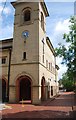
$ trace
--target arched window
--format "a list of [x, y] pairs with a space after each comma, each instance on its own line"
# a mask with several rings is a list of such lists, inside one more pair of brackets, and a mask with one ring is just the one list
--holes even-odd
[[30, 10], [25, 10], [24, 13], [24, 22], [29, 21], [30, 21], [31, 17], [30, 16]]
[[27, 7], [28, 8], [24, 8], [22, 11], [21, 16], [21, 22], [22, 24], [27, 23], [29, 23], [31, 20], [31, 8]]
[[45, 79], [46, 78], [42, 77], [41, 84], [41, 99], [44, 100], [45, 100], [46, 89], [45, 88]]
[[41, 13], [41, 26], [44, 31], [44, 17], [42, 11]]

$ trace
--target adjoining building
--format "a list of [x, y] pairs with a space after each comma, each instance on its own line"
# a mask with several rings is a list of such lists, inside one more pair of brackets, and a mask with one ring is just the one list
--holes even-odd
[[46, 37], [46, 17], [50, 16], [49, 15], [45, 2], [13, 2], [11, 3], [15, 9], [15, 13], [14, 30], [13, 38], [8, 39], [0, 41], [0, 60], [1, 64], [0, 65], [2, 68], [2, 74], [0, 75], [0, 79], [2, 82], [2, 101], [4, 101], [8, 98], [8, 102], [15, 103], [17, 103], [23, 100], [25, 101], [29, 101], [30, 100], [32, 104], [40, 104], [42, 100], [46, 100], [51, 97], [56, 95], [58, 92], [58, 87], [57, 72], [59, 68], [56, 64], [56, 60], [55, 51], [49, 37]]

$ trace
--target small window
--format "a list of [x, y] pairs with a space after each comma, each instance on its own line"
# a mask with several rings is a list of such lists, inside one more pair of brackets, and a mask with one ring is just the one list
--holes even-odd
[[30, 10], [26, 10], [25, 12], [24, 10], [24, 22], [29, 21], [30, 21]]
[[50, 69], [50, 62], [49, 64], [49, 71]]
[[0, 64], [2, 64], [2, 61], [1, 63], [2, 59], [0, 57]]
[[24, 52], [23, 55], [23, 60], [27, 59], [26, 58], [26, 52]]
[[46, 60], [46, 68], [48, 68], [48, 60]]
[[41, 26], [44, 31], [44, 17], [42, 11], [41, 13]]
[[44, 62], [44, 53], [42, 57], [43, 57], [43, 64]]
[[6, 58], [2, 58], [2, 64], [6, 64]]
[[52, 62], [51, 64], [51, 72], [52, 70]]

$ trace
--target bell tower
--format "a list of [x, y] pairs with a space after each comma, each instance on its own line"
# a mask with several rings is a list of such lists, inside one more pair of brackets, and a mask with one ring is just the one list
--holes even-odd
[[[39, 65], [41, 61], [43, 65], [44, 64], [42, 61], [42, 57], [44, 53], [43, 52], [43, 46], [42, 39], [44, 43], [46, 40], [46, 28], [45, 24], [46, 24], [45, 18], [49, 15], [47, 9], [47, 8], [44, 2], [12, 2], [13, 7], [14, 5], [15, 11], [14, 29], [13, 40], [13, 45], [11, 66], [11, 70], [10, 83], [10, 101], [19, 101], [20, 86], [20, 82], [18, 82], [22, 79], [20, 78], [24, 78], [22, 80], [28, 79], [31, 80], [30, 88], [31, 92], [30, 91], [31, 97], [30, 96], [32, 103], [36, 104], [40, 103], [41, 99], [41, 91], [40, 93], [41, 87], [40, 88], [41, 82], [41, 78], [39, 78]], [[12, 87], [12, 84], [14, 84], [15, 87]], [[12, 96], [11, 94], [12, 92]]]
[[46, 6], [44, 2], [13, 2], [12, 5], [13, 5], [15, 9], [15, 13], [14, 30], [13, 47], [13, 62], [18, 63], [25, 62], [22, 60], [27, 59], [27, 62], [31, 62], [33, 61], [38, 62], [39, 60], [39, 44], [41, 33], [43, 37], [44, 36], [45, 36], [46, 27], [45, 26], [45, 17], [48, 16], [48, 12]]

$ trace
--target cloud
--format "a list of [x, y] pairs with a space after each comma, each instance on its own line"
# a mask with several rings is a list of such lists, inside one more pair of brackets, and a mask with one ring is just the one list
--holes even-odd
[[58, 79], [60, 79], [61, 78], [63, 73], [65, 73], [67, 69], [66, 65], [63, 65], [61, 64], [62, 58], [57, 57], [56, 59], [56, 63], [59, 67], [58, 74]]
[[[1, 3], [0, 6], [0, 40], [5, 39], [12, 37], [13, 37], [13, 19], [12, 15], [14, 14], [14, 10], [11, 6], [9, 2], [8, 1], [4, 9], [4, 11], [3, 9], [3, 7], [4, 3]], [[2, 2], [3, 2], [3, 1], [2, 0]], [[3, 13], [2, 11], [3, 10]], [[3, 33], [4, 33], [4, 34], [3, 35]]]
[[[74, 2], [75, 0], [45, 0], [46, 2]], [[29, 1], [29, 2], [39, 2], [39, 0], [20, 0], [22, 2], [23, 1], [23, 2], [28, 2]], [[0, 2], [5, 2], [6, 0], [0, 0]], [[10, 2], [10, 1], [16, 1], [16, 0], [8, 0]], [[18, 0], [19, 1], [19, 0]]]
[[58, 79], [62, 78], [62, 74], [66, 72], [67, 71], [67, 67], [64, 65], [59, 64], [60, 69], [58, 71]]
[[51, 2], [75, 2], [75, 0], [46, 0], [44, 1]]
[[0, 5], [0, 14], [2, 14], [2, 10], [4, 15], [8, 15], [12, 13], [10, 12], [12, 12], [10, 7], [8, 6], [4, 8], [4, 11], [3, 9], [3, 5]]
[[15, 1], [17, 0], [0, 0], [0, 3], [7, 2]]
[[[7, 25], [7, 26], [3, 28], [4, 27], [0, 27], [0, 38], [1, 40], [4, 39], [8, 38], [13, 37], [13, 25]], [[4, 32], [4, 36], [3, 34]], [[9, 31], [10, 31], [10, 32], [9, 33]]]
[[58, 43], [60, 43], [65, 44], [65, 40], [63, 40], [63, 34], [66, 33], [68, 34], [69, 32], [69, 27], [71, 23], [70, 24], [69, 19], [64, 19], [66, 20], [61, 21], [63, 20], [58, 21], [55, 25], [53, 32], [54, 33], [50, 36], [53, 44], [55, 46], [53, 47], [58, 47]]
[[[69, 32], [69, 25], [72, 23], [69, 23], [69, 19], [64, 19], [66, 20], [61, 21], [63, 20], [58, 21], [55, 26], [52, 36], [52, 42], [54, 46], [54, 47], [58, 47], [58, 43], [61, 43], [66, 45], [67, 48], [68, 44], [66, 44], [65, 40], [63, 40], [63, 34], [66, 33], [68, 34]], [[62, 62], [62, 58], [57, 57], [57, 63], [59, 67], [60, 68], [58, 72], [59, 73], [58, 76], [59, 80], [60, 79], [63, 73], [66, 72], [67, 68], [66, 65], [62, 65], [61, 62]]]
[[10, 7], [6, 7], [3, 12], [5, 13], [3, 14], [10, 14], [11, 12], [11, 11]]
[[[9, 5], [9, 3], [7, 3], [5, 7], [4, 10], [3, 10], [3, 6], [4, 4], [1, 3], [0, 5], [0, 39], [2, 39], [5, 38], [5, 35], [6, 37], [9, 37], [8, 35], [13, 35], [11, 34], [12, 33], [12, 30], [13, 28], [12, 28], [13, 25], [9, 24], [10, 22], [9, 23], [7, 21], [10, 21], [10, 17], [12, 13], [12, 9], [11, 9], [11, 6]], [[2, 33], [4, 33], [4, 35]], [[4, 0], [3, 0], [4, 1]], [[3, 12], [2, 11], [3, 11]]]
[[1, 15], [0, 16], [0, 27], [2, 24], [3, 19]]
[[69, 32], [69, 28], [70, 22], [69, 24], [69, 19], [67, 19], [63, 21], [59, 21], [56, 25], [55, 30], [55, 32], [62, 33], [66, 32], [67, 34]]
[[2, 11], [3, 10], [3, 6], [1, 4], [0, 7], [0, 15]]
[[5, 2], [7, 0], [0, 0], [0, 2]]
[[0, 26], [3, 20], [1, 13], [3, 8], [4, 7], [0, 6]]
[[[8, 16], [10, 14], [11, 11], [9, 7], [6, 7], [3, 12], [4, 13], [4, 16], [1, 14], [2, 13], [3, 7], [2, 6], [0, 6], [0, 39], [2, 37], [3, 38], [3, 34], [2, 33], [6, 33], [6, 32], [8, 30], [9, 27], [5, 26], [5, 28], [3, 28], [3, 25], [4, 25], [5, 16]], [[6, 35], [4, 34], [4, 36]], [[11, 29], [10, 29], [11, 32]], [[10, 33], [9, 31], [8, 32]], [[5, 29], [7, 29], [5, 30]], [[5, 31], [5, 32], [4, 31]]]

